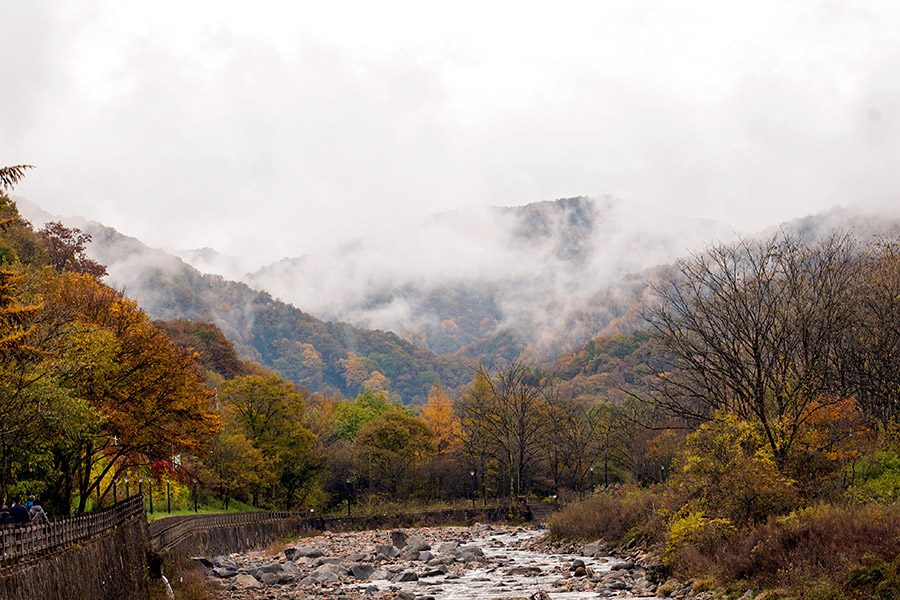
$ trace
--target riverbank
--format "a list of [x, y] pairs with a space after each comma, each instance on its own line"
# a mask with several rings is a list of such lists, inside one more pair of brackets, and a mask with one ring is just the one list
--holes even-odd
[[[553, 600], [585, 600], [599, 597], [648, 598], [656, 596], [659, 585], [649, 580], [644, 565], [626, 557], [608, 555], [601, 546], [595, 544], [582, 547], [560, 547], [546, 542], [547, 531], [539, 528], [475, 524], [470, 527], [446, 527], [340, 533], [327, 532], [280, 548], [273, 547], [268, 551], [238, 553], [213, 558], [207, 565], [208, 576], [218, 584], [222, 600], [259, 600], [273, 598], [288, 600], [322, 600], [326, 599], [365, 600], [439, 600], [513, 598], [549, 598]], [[674, 593], [682, 591], [668, 584]]]

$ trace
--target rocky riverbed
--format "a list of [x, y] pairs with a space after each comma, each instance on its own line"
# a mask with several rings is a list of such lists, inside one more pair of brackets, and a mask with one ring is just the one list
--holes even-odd
[[[343, 533], [324, 533], [287, 546], [276, 554], [264, 552], [239, 553], [215, 557], [206, 562], [210, 576], [222, 587], [222, 598], [230, 600], [325, 600], [393, 600], [511, 599], [570, 600], [610, 597], [633, 598], [657, 596], [658, 585], [648, 579], [648, 572], [637, 554], [623, 557], [609, 556], [599, 544], [561, 548], [545, 543], [546, 531], [535, 528], [489, 525]], [[691, 596], [689, 589], [668, 581], [665, 592], [675, 597]]]

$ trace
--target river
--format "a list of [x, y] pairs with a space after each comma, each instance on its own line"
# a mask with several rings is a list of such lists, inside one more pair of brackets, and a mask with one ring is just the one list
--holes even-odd
[[426, 600], [541, 598], [555, 600], [581, 600], [610, 597], [620, 598], [653, 597], [657, 587], [646, 580], [644, 570], [623, 558], [607, 556], [595, 547], [575, 547], [569, 552], [556, 551], [543, 542], [547, 530], [527, 527], [477, 525], [470, 527], [453, 527], [410, 529], [393, 533], [388, 531], [333, 533], [302, 539], [284, 548], [214, 558], [212, 574], [224, 586], [223, 597], [229, 600], [260, 600], [264, 599], [305, 600], [319, 599]]

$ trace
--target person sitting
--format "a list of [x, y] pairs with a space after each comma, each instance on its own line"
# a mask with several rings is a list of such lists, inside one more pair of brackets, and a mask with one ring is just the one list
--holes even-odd
[[4, 504], [0, 510], [0, 525], [5, 525], [14, 523], [13, 517], [11, 515], [9, 511], [9, 507]]
[[10, 507], [10, 512], [15, 524], [20, 525], [29, 523], [31, 518], [30, 513], [24, 504], [23, 499], [21, 498]]

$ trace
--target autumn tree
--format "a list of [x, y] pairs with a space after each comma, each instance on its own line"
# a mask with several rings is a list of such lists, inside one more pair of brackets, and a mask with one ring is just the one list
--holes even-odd
[[232, 498], [241, 498], [249, 501], [254, 491], [265, 489], [275, 485], [275, 474], [267, 465], [266, 457], [243, 434], [225, 432], [213, 440], [209, 460], [209, 465], [215, 478], [215, 485], [226, 511]]
[[96, 415], [95, 429], [87, 431], [83, 437], [57, 449], [57, 462], [67, 465], [68, 473], [61, 473], [62, 478], [76, 477], [80, 511], [85, 510], [87, 498], [96, 491], [105, 496], [109, 488], [100, 488], [109, 475], [114, 475], [159, 461], [171, 463], [177, 455], [205, 455], [210, 440], [220, 429], [220, 421], [212, 406], [212, 392], [205, 387], [192, 353], [176, 346], [160, 331], [154, 327], [135, 303], [91, 276], [67, 273], [60, 278], [57, 290], [47, 301], [52, 309], [60, 311], [77, 308], [77, 317], [68, 329], [66, 346], [57, 359], [60, 364], [60, 382], [72, 397], [82, 399]]
[[251, 374], [254, 369], [251, 364], [241, 360], [238, 356], [233, 343], [229, 340], [218, 326], [213, 323], [201, 321], [190, 321], [186, 319], [177, 319], [168, 321], [158, 320], [153, 322], [154, 326], [161, 330], [177, 345], [183, 348], [190, 349], [198, 354], [197, 361], [204, 368], [219, 374], [225, 379], [230, 379]]
[[264, 458], [263, 462], [255, 461], [255, 476], [247, 484], [254, 500], [254, 505], [258, 505], [260, 495], [265, 495], [274, 503], [290, 509], [300, 506], [316, 485], [324, 464], [317, 447], [317, 437], [303, 425], [304, 397], [296, 386], [274, 375], [250, 375], [227, 381], [220, 386], [219, 395], [227, 425], [226, 436], [218, 442], [223, 455], [229, 446], [244, 444], [241, 435]]
[[433, 452], [432, 431], [422, 419], [413, 416], [404, 411], [395, 409], [384, 413], [361, 428], [355, 440], [358, 476], [368, 479], [371, 489], [385, 491], [395, 497], [400, 493], [408, 495], [415, 490], [418, 470], [428, 456]]
[[24, 175], [26, 166], [0, 168], [0, 497], [7, 498], [22, 457], [28, 454], [34, 444], [40, 441], [44, 424], [42, 407], [51, 404], [52, 394], [48, 394], [43, 403], [35, 404], [34, 399], [42, 376], [38, 366], [43, 358], [45, 331], [36, 331], [43, 305], [33, 286], [26, 284], [26, 273], [34, 279], [34, 272], [20, 262], [15, 249], [7, 242], [7, 233], [20, 221], [16, 207], [6, 194]]
[[462, 434], [461, 424], [453, 409], [453, 403], [444, 389], [434, 386], [428, 394], [428, 402], [421, 409], [422, 417], [433, 433], [434, 454], [430, 458], [428, 466], [429, 490], [432, 495], [439, 498], [449, 493], [464, 493], [468, 487], [468, 478], [460, 449], [460, 441]]
[[422, 407], [422, 415], [433, 433], [435, 450], [437, 454], [448, 454], [453, 452], [458, 445], [461, 434], [461, 428], [460, 423], [453, 411], [453, 403], [443, 388], [433, 387], [429, 393], [427, 404]]
[[68, 228], [56, 220], [48, 223], [37, 233], [45, 241], [45, 247], [51, 266], [59, 272], [71, 271], [100, 279], [108, 274], [105, 266], [89, 258], [86, 253], [86, 246], [92, 239], [91, 235], [83, 232], [77, 228]]

